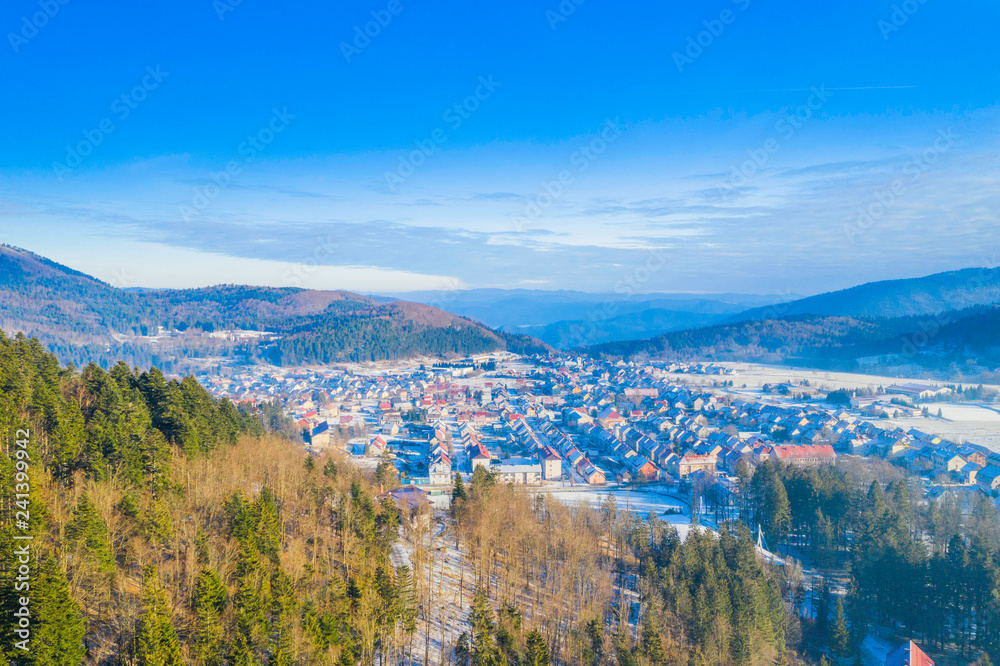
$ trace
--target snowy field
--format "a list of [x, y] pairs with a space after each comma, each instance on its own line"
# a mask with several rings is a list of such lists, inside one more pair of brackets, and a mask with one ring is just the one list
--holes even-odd
[[[997, 407], [969, 404], [946, 404], [938, 406], [945, 420], [955, 422], [977, 422], [1000, 423], [1000, 412]], [[936, 412], [932, 405], [932, 412]]]
[[629, 510], [645, 517], [651, 510], [660, 515], [669, 507], [687, 512], [686, 506], [679, 500], [662, 493], [651, 491], [634, 491], [627, 489], [613, 487], [603, 488], [595, 488], [585, 487], [581, 489], [554, 486], [549, 488], [543, 486], [538, 490], [566, 504], [588, 504], [595, 508], [601, 507], [607, 500], [608, 495], [614, 495], [618, 510]]
[[[677, 499], [655, 491], [631, 491], [627, 489], [614, 487], [566, 486], [552, 484], [526, 488], [529, 492], [543, 494], [565, 504], [586, 504], [596, 509], [600, 508], [606, 501], [608, 495], [614, 494], [619, 512], [627, 509], [644, 517], [652, 510], [661, 516], [669, 508], [679, 509], [687, 514], [688, 510], [685, 504]], [[432, 495], [430, 499], [436, 509], [447, 510], [450, 506], [450, 492], [439, 495]], [[683, 522], [690, 522], [689, 516], [683, 515]]]
[[[1000, 420], [981, 412], [989, 412], [996, 416], [1000, 415], [987, 409], [964, 405], [946, 406], [940, 406], [946, 418], [912, 418], [890, 419], [887, 423], [906, 429], [913, 428], [942, 437], [948, 440], [960, 443], [968, 442], [981, 445], [993, 451], [1000, 452]], [[937, 406], [931, 405], [931, 413], [936, 413]], [[949, 407], [953, 410], [963, 410], [960, 412], [950, 411]]]
[[[925, 379], [915, 376], [892, 376], [861, 374], [779, 366], [733, 362], [717, 362], [716, 365], [734, 369], [738, 374], [725, 376], [688, 374], [673, 374], [669, 376], [686, 382], [711, 386], [713, 381], [732, 380], [737, 388], [745, 384], [750, 388], [759, 388], [766, 383], [774, 384], [786, 381], [790, 379], [796, 382], [807, 379], [812, 387], [827, 390], [867, 387], [874, 388], [911, 382], [933, 384], [953, 383]], [[997, 385], [989, 385], [999, 389]]]
[[[618, 511], [628, 510], [646, 518], [652, 510], [662, 520], [673, 525], [683, 542], [692, 528], [689, 510], [685, 503], [680, 500], [657, 491], [635, 491], [623, 488], [608, 487], [604, 488], [566, 489], [556, 488], [549, 490], [544, 488], [540, 489], [554, 499], [567, 504], [588, 504], [598, 510], [607, 500], [608, 495], [614, 494]], [[662, 514], [668, 509], [679, 509], [682, 513]], [[709, 525], [701, 524], [700, 529], [713, 529]]]
[[[807, 379], [811, 387], [823, 391], [857, 388], [876, 388], [911, 382], [940, 385], [944, 383], [926, 380], [916, 377], [893, 377], [741, 363], [721, 362], [716, 364], [735, 369], [736, 375], [717, 376], [678, 374], [670, 377], [682, 382], [711, 387], [712, 383], [724, 380], [733, 381], [735, 388], [728, 390], [747, 398], [760, 399], [760, 388], [767, 383], [773, 384], [791, 380], [797, 383]], [[904, 418], [885, 421], [875, 420], [876, 425], [898, 426], [905, 429], [915, 428], [953, 441], [979, 444], [1000, 453], [1000, 405], [958, 404], [932, 403], [927, 405], [934, 416], [940, 408], [943, 418]], [[741, 389], [745, 383], [748, 389]]]
[[[933, 417], [929, 418], [912, 418], [890, 419], [888, 423], [905, 429], [914, 428], [959, 443], [971, 443], [981, 445], [993, 451], [1000, 452], [1000, 407], [992, 405], [962, 404], [938, 404], [932, 403], [928, 406]], [[940, 408], [942, 417], [935, 417]]]

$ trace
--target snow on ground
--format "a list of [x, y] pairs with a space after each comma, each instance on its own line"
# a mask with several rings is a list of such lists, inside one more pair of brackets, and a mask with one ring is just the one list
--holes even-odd
[[[432, 592], [429, 598], [429, 617], [421, 617], [413, 641], [413, 664], [425, 663], [431, 666], [438, 666], [450, 660], [449, 651], [453, 648], [461, 632], [470, 630], [467, 620], [469, 607], [474, 592], [475, 582], [472, 572], [464, 562], [453, 535], [449, 533], [443, 533], [443, 523], [434, 525], [434, 537], [431, 545], [433, 552], [430, 565], [420, 572], [421, 581], [429, 585]], [[407, 539], [400, 545], [409, 560], [415, 553], [415, 545]], [[427, 657], [424, 661], [425, 649]]]
[[392, 550], [390, 554], [390, 561], [394, 568], [398, 569], [402, 566], [408, 566], [412, 571], [413, 567], [408, 551], [398, 541], [392, 545]]
[[885, 664], [886, 656], [893, 650], [895, 646], [875, 634], [868, 634], [861, 644], [862, 660], [866, 666], [879, 665]]
[[627, 488], [579, 486], [571, 487], [540, 487], [539, 491], [567, 504], [588, 504], [595, 508], [601, 507], [607, 500], [608, 495], [614, 495], [618, 510], [630, 510], [644, 516], [651, 511], [661, 514], [669, 508], [679, 508], [686, 511], [684, 504], [680, 500], [654, 490], [632, 490]]
[[964, 404], [942, 404], [932, 403], [928, 405], [932, 415], [936, 415], [938, 408], [942, 413], [942, 418], [912, 418], [890, 419], [889, 424], [906, 429], [913, 428], [957, 442], [968, 442], [982, 445], [994, 451], [1000, 452], [1000, 412], [997, 407], [990, 405]]
[[736, 376], [688, 375], [676, 375], [692, 379], [699, 379], [711, 386], [712, 381], [732, 380], [737, 387], [746, 384], [750, 387], [759, 387], [766, 383], [779, 383], [791, 379], [797, 382], [807, 378], [812, 386], [831, 390], [848, 388], [867, 387], [874, 388], [910, 382], [933, 384], [952, 383], [925, 379], [914, 376], [889, 376], [829, 371], [779, 366], [731, 362], [717, 362], [716, 365], [736, 369]]
[[[971, 404], [943, 404], [938, 407], [941, 412], [944, 419], [951, 421], [992, 422], [1000, 423], [1000, 412], [990, 408], [983, 406]], [[931, 413], [935, 413], [933, 409]]]
[[[808, 380], [811, 387], [823, 391], [868, 387], [872, 389], [910, 382], [941, 385], [946, 382], [903, 376], [894, 377], [731, 362], [720, 362], [716, 365], [735, 369], [738, 374], [722, 376], [715, 375], [675, 374], [669, 375], [675, 381], [708, 387], [723, 380], [734, 382], [734, 388], [727, 390], [747, 398], [767, 401], [777, 401], [771, 396], [761, 396], [760, 389], [764, 384]], [[1000, 453], [1000, 406], [969, 403], [929, 403], [928, 407], [934, 416], [940, 408], [944, 418], [902, 418], [885, 421], [873, 420], [875, 424], [906, 429], [915, 428], [953, 441], [979, 444]]]

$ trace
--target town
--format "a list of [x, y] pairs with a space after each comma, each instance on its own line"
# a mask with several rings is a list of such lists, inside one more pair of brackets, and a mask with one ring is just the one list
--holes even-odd
[[[523, 357], [498, 352], [438, 365], [423, 365], [386, 370], [253, 368], [224, 377], [200, 377], [212, 392], [238, 402], [278, 401], [293, 421], [307, 451], [317, 454], [336, 449], [364, 464], [392, 463], [401, 485], [418, 487], [433, 495], [447, 494], [457, 473], [469, 478], [480, 465], [506, 483], [540, 486], [663, 487], [686, 493], [715, 485], [728, 495], [739, 494], [739, 465], [757, 466], [767, 459], [794, 466], [834, 465], [841, 456], [882, 458], [923, 478], [929, 496], [953, 491], [967, 504], [976, 492], [995, 497], [1000, 486], [1000, 453], [980, 445], [950, 441], [914, 428], [889, 427], [882, 416], [928, 414], [919, 402], [951, 391], [944, 387], [912, 383], [895, 385], [873, 395], [825, 394], [806, 384], [767, 384], [757, 396], [736, 389], [733, 370], [710, 364], [600, 362], [584, 357]], [[713, 378], [711, 387], [686, 383], [691, 374]]]

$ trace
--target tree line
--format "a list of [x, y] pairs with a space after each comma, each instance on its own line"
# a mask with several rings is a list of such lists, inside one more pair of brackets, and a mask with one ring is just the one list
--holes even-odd
[[[734, 517], [762, 532], [769, 547], [778, 554], [793, 555], [827, 572], [844, 571], [849, 577], [848, 594], [832, 601], [827, 590], [813, 590], [813, 603], [820, 604], [813, 635], [805, 637], [818, 649], [846, 655], [855, 653], [863, 637], [874, 627], [888, 627], [942, 651], [973, 659], [986, 652], [994, 659], [1000, 658], [1000, 519], [994, 499], [980, 492], [969, 492], [967, 503], [951, 492], [928, 498], [919, 483], [900, 468], [883, 461], [841, 459], [836, 466], [798, 467], [765, 462], [755, 470], [744, 464], [738, 470], [745, 493], [720, 493], [717, 486], [703, 489], [710, 509], [722, 517]], [[843, 627], [834, 641], [834, 627], [841, 614]]]
[[787, 587], [783, 572], [759, 558], [750, 532], [738, 524], [727, 525], [717, 534], [693, 527], [682, 541], [676, 528], [653, 514], [644, 517], [618, 508], [612, 494], [600, 509], [565, 504], [501, 483], [483, 468], [477, 468], [469, 487], [457, 476], [451, 505], [455, 543], [464, 553], [462, 576], [472, 590], [468, 619], [471, 630], [460, 635], [454, 647], [455, 663], [473, 665], [562, 663], [624, 666], [690, 664], [773, 664], [792, 657], [784, 638], [790, 612], [783, 593]]

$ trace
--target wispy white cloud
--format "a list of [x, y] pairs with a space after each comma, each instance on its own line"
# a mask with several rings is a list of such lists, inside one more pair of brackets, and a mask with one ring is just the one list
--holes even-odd
[[[662, 250], [666, 261], [649, 283], [648, 290], [814, 292], [874, 279], [932, 272], [976, 263], [980, 254], [996, 251], [1000, 195], [1000, 148], [986, 112], [975, 115], [891, 119], [906, 128], [880, 134], [874, 119], [832, 119], [796, 136], [743, 185], [723, 189], [728, 167], [770, 134], [771, 121], [755, 118], [721, 125], [721, 136], [705, 131], [671, 148], [676, 126], [643, 125], [624, 135], [526, 229], [516, 229], [510, 218], [559, 173], [574, 145], [494, 147], [473, 154], [446, 154], [408, 189], [392, 195], [368, 187], [381, 174], [380, 156], [260, 163], [240, 177], [192, 220], [177, 211], [210, 171], [179, 156], [105, 171], [83, 171], [59, 186], [38, 173], [9, 174], [0, 188], [0, 222], [13, 241], [42, 254], [69, 256], [85, 247], [130, 248], [146, 242], [175, 251], [227, 258], [225, 266], [312, 262], [325, 267], [324, 276], [356, 282], [364, 274], [391, 290], [408, 289], [415, 276], [449, 278], [471, 286], [543, 285], [610, 292], [621, 270], [641, 265], [650, 249]], [[853, 242], [845, 236], [844, 225], [906, 169], [933, 142], [937, 128], [953, 126], [961, 138], [907, 185], [888, 211]], [[165, 264], [156, 279], [168, 279], [167, 261], [147, 252], [150, 261]], [[362, 266], [379, 274], [328, 272]], [[331, 250], [316, 259], [315, 246], [329, 241]], [[530, 160], [519, 162], [525, 150], [533, 151]]]

